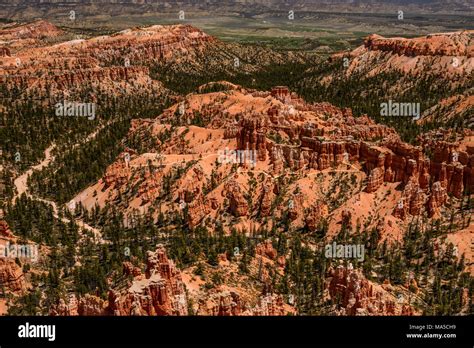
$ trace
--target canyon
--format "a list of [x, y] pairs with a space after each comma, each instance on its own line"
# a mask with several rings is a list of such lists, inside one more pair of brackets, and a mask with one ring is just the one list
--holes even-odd
[[[357, 49], [332, 55], [322, 64], [323, 75], [307, 53], [276, 51], [267, 47], [222, 41], [189, 24], [157, 25], [127, 29], [112, 34], [72, 38], [69, 31], [42, 20], [26, 24], [6, 24], [0, 30], [0, 72], [2, 117], [18, 128], [8, 111], [24, 108], [34, 114], [66, 99], [97, 103], [99, 110], [98, 125], [72, 124], [71, 128], [53, 128], [57, 121], [46, 114], [38, 123], [49, 138], [40, 144], [38, 161], [31, 163], [6, 163], [11, 189], [0, 220], [1, 240], [39, 238], [43, 214], [62, 228], [60, 236], [41, 244], [43, 259], [37, 265], [6, 258], [0, 259], [0, 285], [18, 303], [37, 288], [43, 293], [29, 310], [48, 315], [169, 316], [208, 315], [216, 316], [355, 315], [419, 315], [428, 313], [436, 299], [434, 292], [449, 284], [456, 288], [456, 314], [468, 313], [467, 281], [474, 273], [471, 242], [474, 226], [472, 219], [472, 193], [474, 189], [474, 131], [468, 126], [473, 103], [469, 88], [474, 67], [473, 30], [436, 34], [415, 38], [386, 38], [373, 33]], [[439, 76], [446, 84], [447, 97], [436, 102], [408, 127], [418, 131], [408, 142], [399, 129], [381, 121], [375, 115], [327, 101], [310, 102], [301, 86], [317, 82], [326, 88], [355, 79], [372, 78], [389, 81], [392, 75], [404, 77], [380, 91], [382, 95], [409, 90], [413, 82]], [[303, 64], [301, 84], [283, 85], [285, 75], [268, 89], [256, 88], [249, 77], [266, 76], [265, 84], [275, 81], [268, 74], [289, 63]], [[363, 243], [368, 256], [352, 263], [320, 256], [325, 244]], [[114, 138], [101, 137], [103, 128], [114, 129], [114, 121], [100, 118], [102, 111], [119, 110], [128, 123], [113, 148], [107, 146]], [[36, 209], [28, 233], [18, 234], [25, 211], [21, 197], [49, 206]], [[37, 146], [19, 140], [38, 124], [19, 119], [25, 133], [15, 132], [14, 146]], [[86, 158], [88, 163], [72, 174], [62, 167], [79, 163]], [[44, 284], [60, 283], [55, 293], [45, 293]], [[79, 189], [68, 195], [65, 189], [80, 179]], [[88, 135], [71, 144], [76, 129]], [[110, 159], [104, 160], [100, 153], [110, 151]], [[55, 272], [48, 273], [45, 264], [53, 265]], [[88, 170], [98, 175], [82, 178]], [[406, 274], [416, 269], [418, 279]], [[443, 269], [435, 274], [433, 267]]]

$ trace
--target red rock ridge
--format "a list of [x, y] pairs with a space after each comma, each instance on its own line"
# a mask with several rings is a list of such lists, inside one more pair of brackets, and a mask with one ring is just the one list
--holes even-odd
[[[150, 27], [130, 29], [108, 36], [95, 37], [87, 40], [74, 40], [46, 47], [38, 48], [31, 45], [27, 45], [13, 55], [7, 47], [0, 48], [0, 56], [9, 57], [0, 63], [0, 82], [11, 88], [18, 88], [52, 94], [84, 88], [91, 84], [99, 85], [103, 90], [114, 89], [120, 91], [124, 88], [123, 84], [119, 87], [117, 83], [135, 81], [128, 86], [131, 89], [141, 84], [141, 89], [165, 90], [161, 83], [151, 80], [147, 65], [181, 57], [189, 58], [216, 42], [216, 39], [189, 25], [179, 25], [163, 26], [158, 25]], [[60, 35], [61, 31], [57, 33], [53, 30], [54, 26], [46, 22], [36, 22], [22, 29], [8, 28], [0, 32], [0, 37], [37, 36], [36, 31], [43, 32], [48, 35]]]
[[230, 210], [233, 215], [237, 217], [243, 216], [247, 216], [249, 208], [247, 200], [245, 198], [241, 188], [237, 181], [233, 180], [228, 182], [225, 187], [226, 196], [230, 202]]
[[26, 285], [24, 275], [22, 269], [13, 259], [9, 258], [0, 257], [0, 285], [6, 289], [12, 291], [20, 291], [25, 289]]
[[[374, 192], [386, 182], [402, 182], [405, 187], [399, 206], [394, 210], [394, 215], [403, 219], [408, 215], [419, 215], [425, 207], [431, 216], [436, 215], [446, 199], [448, 193], [457, 198], [461, 198], [465, 189], [474, 190], [474, 148], [458, 150], [456, 145], [444, 141], [432, 142], [428, 145], [433, 151], [432, 161], [423, 154], [422, 148], [403, 143], [391, 128], [375, 124], [367, 118], [355, 119], [346, 113], [347, 125], [339, 124], [337, 117], [330, 123], [340, 130], [339, 134], [329, 134], [322, 126], [302, 127], [297, 124], [283, 127], [273, 123], [270, 115], [266, 118], [244, 117], [239, 124], [239, 129], [236, 135], [238, 148], [243, 150], [250, 149], [258, 151], [258, 161], [266, 159], [267, 150], [270, 154], [270, 160], [273, 164], [275, 173], [281, 172], [286, 166], [297, 172], [305, 168], [323, 170], [335, 165], [358, 163], [368, 174], [366, 192]], [[265, 135], [271, 129], [283, 131], [293, 138], [299, 137], [301, 145], [298, 149], [291, 145], [279, 144], [267, 140]], [[269, 189], [263, 193], [260, 201], [264, 202], [270, 194]], [[376, 138], [386, 138], [377, 144], [369, 141]], [[266, 204], [264, 204], [263, 214], [268, 214]], [[435, 182], [441, 182], [442, 189]], [[299, 209], [293, 208], [295, 212]]]
[[382, 288], [376, 289], [374, 284], [365, 278], [360, 270], [356, 270], [349, 267], [339, 266], [334, 270], [330, 270], [331, 279], [327, 286], [330, 297], [337, 306], [333, 313], [337, 315], [346, 315], [350, 316], [361, 315], [376, 315], [380, 316], [391, 315], [414, 315], [414, 309], [408, 305], [401, 306], [395, 302], [395, 298]]
[[63, 31], [53, 24], [44, 20], [40, 20], [35, 22], [19, 25], [9, 26], [0, 30], [0, 40], [7, 41], [11, 40], [26, 39], [39, 39], [47, 37], [53, 37], [63, 35], [64, 33]]
[[262, 295], [259, 297], [256, 305], [252, 306], [244, 300], [240, 294], [234, 291], [222, 291], [217, 293], [212, 294], [206, 299], [203, 298], [199, 300], [199, 306], [197, 311], [197, 315], [217, 316], [282, 316], [287, 314], [283, 299], [281, 295], [271, 294]]
[[165, 248], [159, 244], [155, 252], [148, 251], [145, 278], [137, 277], [133, 282], [130, 288], [125, 292], [110, 290], [107, 311], [110, 315], [187, 315], [188, 311], [185, 287], [181, 277], [181, 272], [177, 269], [172, 261], [168, 259]]
[[401, 55], [412, 56], [459, 56], [474, 57], [474, 31], [465, 31], [450, 33], [431, 34], [425, 37], [409, 39], [403, 38], [387, 38], [374, 34], [366, 38], [364, 42], [365, 47], [371, 50], [387, 51]]
[[4, 220], [0, 220], [0, 236], [7, 237], [12, 237], [13, 235], [13, 234], [9, 227], [7, 222]]

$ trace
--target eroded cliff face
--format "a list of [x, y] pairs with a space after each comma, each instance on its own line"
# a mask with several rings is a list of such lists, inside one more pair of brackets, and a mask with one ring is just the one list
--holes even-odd
[[[126, 200], [133, 203], [124, 210], [145, 209], [171, 188], [164, 188], [162, 181], [179, 170], [184, 172], [176, 182], [171, 201], [159, 205], [162, 212], [187, 210], [187, 224], [193, 229], [208, 218], [215, 219], [226, 213], [249, 223], [259, 217], [282, 216], [286, 213], [294, 226], [306, 226], [312, 231], [327, 218], [337, 223], [340, 212], [331, 211], [330, 204], [324, 203], [329, 188], [327, 180], [321, 183], [319, 191], [311, 182], [311, 178], [346, 173], [353, 176], [351, 188], [341, 209], [353, 208], [355, 203], [350, 197], [356, 199], [362, 195], [368, 199], [373, 199], [380, 194], [389, 195], [382, 212], [406, 222], [411, 217], [426, 214], [431, 218], [439, 218], [450, 196], [458, 200], [473, 189], [474, 134], [469, 130], [459, 133], [456, 141], [435, 133], [419, 140], [419, 146], [403, 143], [393, 128], [378, 124], [366, 116], [354, 117], [350, 109], [340, 109], [327, 103], [307, 104], [282, 85], [268, 92], [249, 90], [236, 85], [227, 84], [228, 91], [187, 95], [185, 99], [167, 109], [154, 120], [143, 120], [132, 123], [129, 136], [140, 137], [150, 134], [157, 138], [170, 131], [169, 123], [173, 120], [187, 124], [199, 114], [205, 121], [204, 127], [179, 125], [164, 144], [157, 140], [145, 156], [128, 148], [107, 170], [102, 180], [80, 195], [84, 207], [102, 205], [118, 195], [130, 195], [127, 186], [136, 182], [138, 190]], [[274, 203], [287, 181], [282, 179], [290, 173], [297, 173], [300, 177], [293, 188], [298, 194], [288, 192], [278, 205]], [[156, 146], [162, 149], [159, 155], [153, 155]], [[251, 172], [257, 181], [252, 184]], [[355, 224], [356, 217], [349, 222]], [[91, 194], [95, 189], [97, 196]]]
[[[100, 91], [111, 94], [129, 93], [144, 91], [166, 93], [166, 89], [157, 81], [150, 79], [149, 66], [180, 57], [193, 56], [206, 49], [215, 42], [214, 38], [189, 25], [163, 26], [153, 26], [148, 28], [128, 30], [113, 35], [87, 39], [78, 39], [47, 46], [37, 47], [43, 38], [59, 37], [66, 34], [50, 23], [43, 21], [0, 30], [0, 38], [5, 44], [0, 51], [3, 57], [0, 72], [0, 81], [9, 89], [19, 88], [25, 94], [41, 95], [53, 98], [62, 94], [79, 95], [81, 91], [91, 88], [96, 92]], [[38, 40], [38, 45], [32, 45], [30, 40]]]
[[[336, 315], [347, 315], [351, 316], [360, 315], [364, 316], [369, 315], [385, 316], [388, 315], [401, 315], [405, 316], [419, 314], [409, 303], [403, 304], [399, 302], [395, 296], [381, 286], [373, 283], [365, 278], [360, 270], [352, 269], [352, 266], [346, 267], [341, 265], [336, 268], [329, 271], [330, 275], [330, 279], [327, 284], [327, 289], [330, 298], [335, 305], [333, 312]], [[385, 288], [391, 288], [386, 285]]]
[[188, 315], [187, 297], [184, 284], [182, 280], [181, 273], [176, 267], [172, 261], [168, 259], [165, 248], [159, 244], [155, 252], [148, 252], [147, 257], [145, 277], [139, 275], [135, 277], [130, 288], [124, 292], [111, 290], [109, 294], [107, 312], [113, 315]]
[[282, 316], [287, 314], [288, 309], [285, 304], [281, 295], [271, 294], [263, 295], [259, 296], [256, 304], [252, 305], [244, 300], [240, 294], [234, 291], [225, 291], [216, 292], [205, 298], [200, 299], [196, 315], [221, 316]]
[[0, 39], [3, 45], [10, 47], [14, 50], [28, 46], [35, 46], [44, 45], [46, 39], [54, 39], [65, 35], [65, 32], [51, 23], [44, 20], [40, 20], [24, 24], [11, 23], [4, 25], [0, 31]]
[[207, 48], [210, 44], [218, 42], [215, 38], [190, 25], [176, 25], [168, 26], [157, 25], [141, 29], [127, 29], [115, 35], [90, 40], [87, 45], [87, 49], [91, 56], [101, 61], [110, 62], [127, 59], [133, 65], [141, 65], [154, 60], [168, 60], [172, 58], [187, 55], [193, 56]]
[[374, 34], [369, 36], [364, 42], [364, 46], [370, 50], [384, 51], [407, 56], [465, 56], [469, 58], [473, 57], [474, 53], [473, 31], [460, 31], [462, 32], [433, 34], [420, 38], [409, 39], [397, 38], [385, 38], [379, 35]]
[[[401, 182], [404, 186], [403, 193], [394, 212], [395, 216], [403, 219], [409, 215], [416, 216], [427, 210], [430, 216], [439, 215], [439, 207], [445, 203], [448, 193], [460, 200], [465, 190], [472, 191], [474, 187], [473, 176], [474, 152], [472, 146], [465, 146], [460, 143], [451, 143], [443, 140], [424, 142], [433, 152], [431, 160], [423, 151], [421, 146], [413, 146], [402, 142], [391, 128], [375, 124], [367, 118], [354, 119], [348, 110], [341, 113], [346, 123], [342, 124], [337, 120], [338, 113], [326, 105], [321, 105], [319, 111], [332, 114], [336, 118], [322, 124], [306, 123], [302, 125], [294, 124], [282, 127], [272, 122], [272, 117], [256, 121], [254, 116], [243, 118], [236, 136], [238, 148], [242, 150], [249, 149], [257, 151], [259, 159], [264, 161], [268, 153], [275, 173], [282, 173], [286, 166], [297, 172], [302, 169], [324, 170], [334, 166], [345, 165], [356, 165], [364, 170], [368, 175], [365, 191], [369, 193], [375, 192], [385, 183]], [[285, 132], [289, 139], [299, 139], [301, 145], [297, 147], [290, 145], [282, 145], [267, 141], [265, 137], [272, 129]], [[467, 131], [464, 143], [470, 143], [472, 139], [472, 132]], [[277, 113], [275, 109], [271, 109], [273, 115]], [[382, 139], [376, 142], [371, 140]]]
[[26, 289], [26, 281], [21, 267], [16, 263], [14, 259], [6, 258], [2, 256], [0, 259], [0, 284], [4, 290], [8, 291], [15, 292], [21, 291]]
[[225, 188], [226, 196], [229, 200], [230, 207], [229, 208], [232, 214], [237, 217], [244, 216], [248, 215], [249, 211], [248, 203], [244, 196], [240, 186], [237, 181], [230, 181]]
[[10, 228], [9, 227], [8, 223], [4, 220], [0, 219], [0, 236], [8, 238], [13, 236], [13, 234]]
[[110, 289], [107, 301], [95, 295], [87, 294], [79, 298], [72, 293], [67, 299], [60, 299], [59, 303], [51, 308], [50, 315], [77, 315], [86, 316], [103, 315], [126, 316], [187, 315], [188, 313], [188, 305], [185, 285], [182, 279], [181, 272], [168, 257], [165, 249], [162, 245], [158, 245], [155, 251], [148, 251], [145, 275], [138, 267], [134, 266], [129, 262], [125, 262], [123, 268], [124, 276], [129, 280], [119, 286]]
[[[165, 248], [160, 244], [154, 252], [148, 251], [145, 275], [137, 267], [128, 262], [124, 262], [124, 275], [131, 277], [130, 281], [119, 288], [111, 289], [107, 301], [89, 293], [79, 298], [72, 293], [65, 299], [61, 299], [50, 311], [50, 315], [82, 315], [87, 316], [102, 315], [135, 316], [148, 315], [187, 315], [190, 303], [194, 304], [194, 314], [199, 315], [224, 316], [274, 316], [285, 315], [290, 312], [294, 312], [294, 308], [285, 303], [282, 295], [267, 292], [253, 296], [243, 288], [230, 290], [225, 287], [216, 287], [197, 294], [189, 277], [183, 278], [182, 271], [178, 270], [172, 261], [168, 259]], [[265, 257], [268, 262], [285, 262], [277, 257], [277, 253], [268, 240], [258, 244], [258, 257]], [[231, 263], [229, 267], [235, 267]]]
[[410, 39], [402, 38], [387, 38], [374, 34], [367, 37], [363, 45], [350, 53], [351, 62], [348, 68], [347, 74], [364, 71], [372, 75], [378, 74], [382, 72], [401, 71], [414, 75], [424, 71], [429, 67], [429, 72], [435, 74], [443, 72], [449, 76], [458, 76], [466, 78], [474, 71], [474, 30], [457, 32], [433, 34], [423, 37]]

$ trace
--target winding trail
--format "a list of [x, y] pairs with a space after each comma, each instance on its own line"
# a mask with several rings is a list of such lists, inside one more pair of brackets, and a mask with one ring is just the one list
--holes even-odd
[[54, 160], [54, 156], [52, 154], [53, 149], [56, 147], [54, 143], [48, 147], [45, 151], [45, 159], [37, 165], [31, 167], [21, 175], [17, 177], [14, 181], [14, 185], [16, 189], [17, 193], [13, 198], [12, 202], [14, 203], [18, 197], [25, 193], [30, 197], [32, 196], [28, 194], [27, 180], [29, 176], [33, 173], [34, 170], [40, 170], [47, 166]]
[[[59, 210], [56, 202], [39, 197], [29, 192], [27, 182], [29, 177], [35, 170], [39, 171], [48, 166], [52, 162], [54, 161], [54, 157], [52, 153], [57, 144], [53, 143], [44, 151], [45, 159], [38, 164], [31, 167], [21, 175], [14, 180], [14, 185], [17, 192], [12, 199], [12, 203], [15, 203], [18, 198], [23, 194], [30, 198], [49, 204], [53, 210], [53, 216], [65, 223], [70, 223], [70, 219], [63, 217], [59, 217]], [[93, 233], [95, 242], [103, 244], [108, 242], [104, 240], [100, 230], [89, 225], [80, 219], [74, 219], [74, 222], [80, 227]], [[91, 140], [104, 126], [97, 129], [86, 138], [86, 142]], [[73, 148], [80, 145], [79, 144], [75, 144]]]

